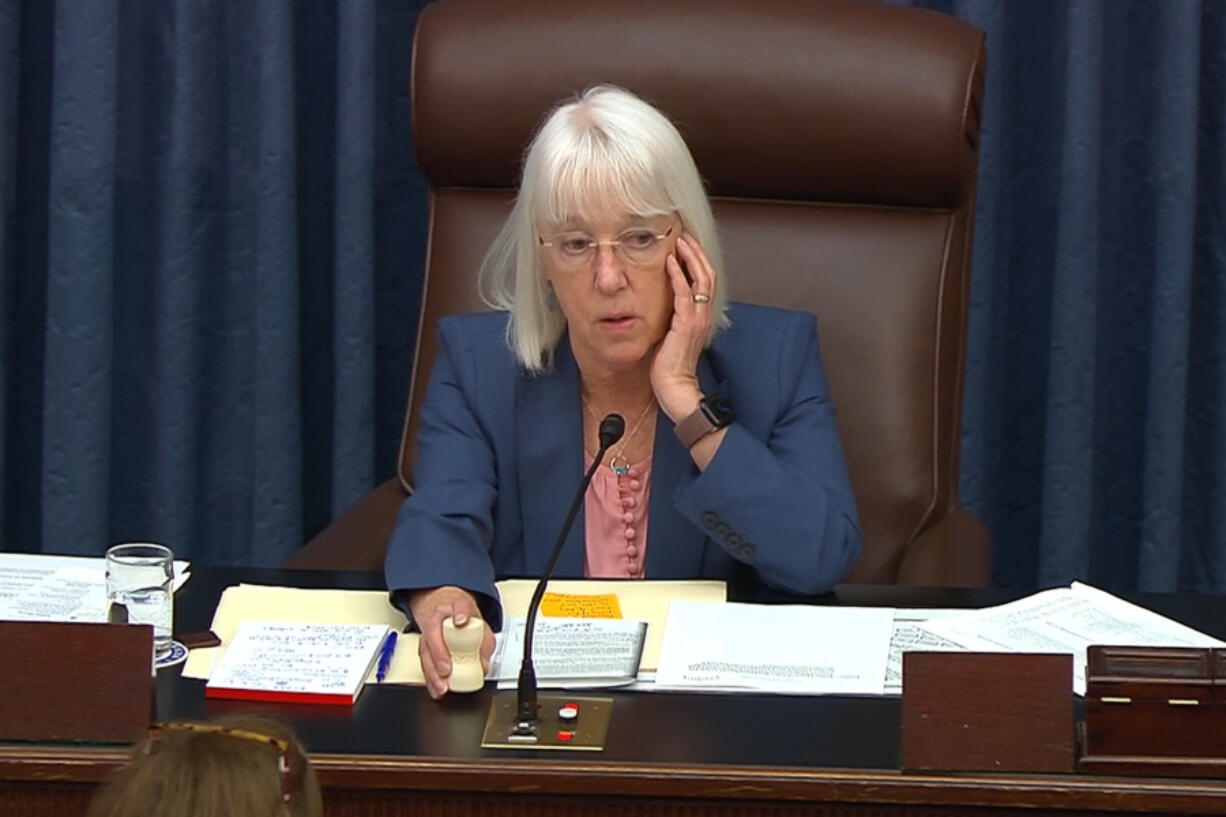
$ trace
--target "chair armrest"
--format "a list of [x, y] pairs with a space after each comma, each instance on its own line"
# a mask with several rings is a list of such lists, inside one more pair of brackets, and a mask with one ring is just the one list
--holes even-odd
[[898, 571], [897, 584], [903, 585], [963, 587], [986, 587], [990, 584], [991, 570], [990, 538], [984, 525], [968, 511], [963, 508], [958, 508], [921, 534], [907, 550]]
[[282, 566], [292, 569], [382, 571], [388, 541], [395, 524], [400, 507], [407, 495], [399, 481], [394, 478], [381, 484], [361, 498], [331, 524], [290, 557]]

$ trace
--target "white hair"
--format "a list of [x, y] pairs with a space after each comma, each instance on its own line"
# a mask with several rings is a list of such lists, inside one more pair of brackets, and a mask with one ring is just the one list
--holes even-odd
[[729, 323], [726, 311], [726, 277], [711, 208], [694, 160], [676, 127], [660, 111], [628, 91], [611, 85], [598, 85], [555, 108], [532, 140], [526, 155], [520, 187], [513, 209], [485, 256], [480, 275], [482, 298], [490, 307], [510, 311], [506, 338], [520, 363], [533, 374], [551, 369], [554, 352], [566, 328], [566, 318], [553, 300], [542, 270], [536, 224], [562, 224], [576, 217], [590, 220], [629, 212], [641, 218], [677, 213], [683, 230], [697, 237], [717, 273], [712, 301], [715, 320], [708, 340]]

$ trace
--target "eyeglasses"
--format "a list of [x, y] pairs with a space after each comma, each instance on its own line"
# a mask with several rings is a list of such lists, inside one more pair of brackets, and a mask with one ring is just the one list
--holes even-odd
[[678, 226], [675, 222], [667, 231], [660, 233], [646, 227], [633, 227], [625, 230], [613, 239], [596, 239], [581, 231], [568, 231], [557, 234], [548, 239], [538, 238], [540, 245], [548, 251], [554, 264], [563, 271], [576, 271], [588, 265], [594, 259], [598, 246], [607, 245], [627, 262], [634, 265], [647, 265], [659, 259], [665, 248], [665, 241]]
[[[289, 777], [290, 769], [290, 743], [286, 740], [254, 731], [188, 722], [172, 722], [152, 725], [148, 730], [148, 735], [151, 740], [155, 739], [165, 732], [182, 731], [204, 734], [219, 734], [238, 739], [253, 741], [269, 746], [278, 752], [278, 772], [281, 797], [284, 803], [289, 803], [291, 794]], [[150, 747], [146, 745], [146, 754]]]

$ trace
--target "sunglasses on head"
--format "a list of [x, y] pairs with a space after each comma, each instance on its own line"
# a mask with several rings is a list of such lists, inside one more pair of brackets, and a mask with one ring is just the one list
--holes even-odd
[[[278, 754], [278, 770], [280, 791], [283, 802], [290, 803], [289, 773], [290, 769], [290, 743], [283, 739], [255, 731], [204, 724], [185, 722], [173, 722], [153, 725], [149, 727], [148, 734], [151, 741], [168, 732], [189, 732], [201, 734], [218, 734], [242, 740], [252, 741], [266, 745], [276, 750]], [[146, 745], [146, 754], [151, 746]]]

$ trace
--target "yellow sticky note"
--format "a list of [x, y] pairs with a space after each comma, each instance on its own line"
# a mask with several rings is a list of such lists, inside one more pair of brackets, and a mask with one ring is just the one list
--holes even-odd
[[551, 593], [547, 592], [542, 599], [541, 613], [546, 616], [556, 617], [621, 619], [622, 617], [617, 595], [613, 594], [591, 595], [582, 595]]

